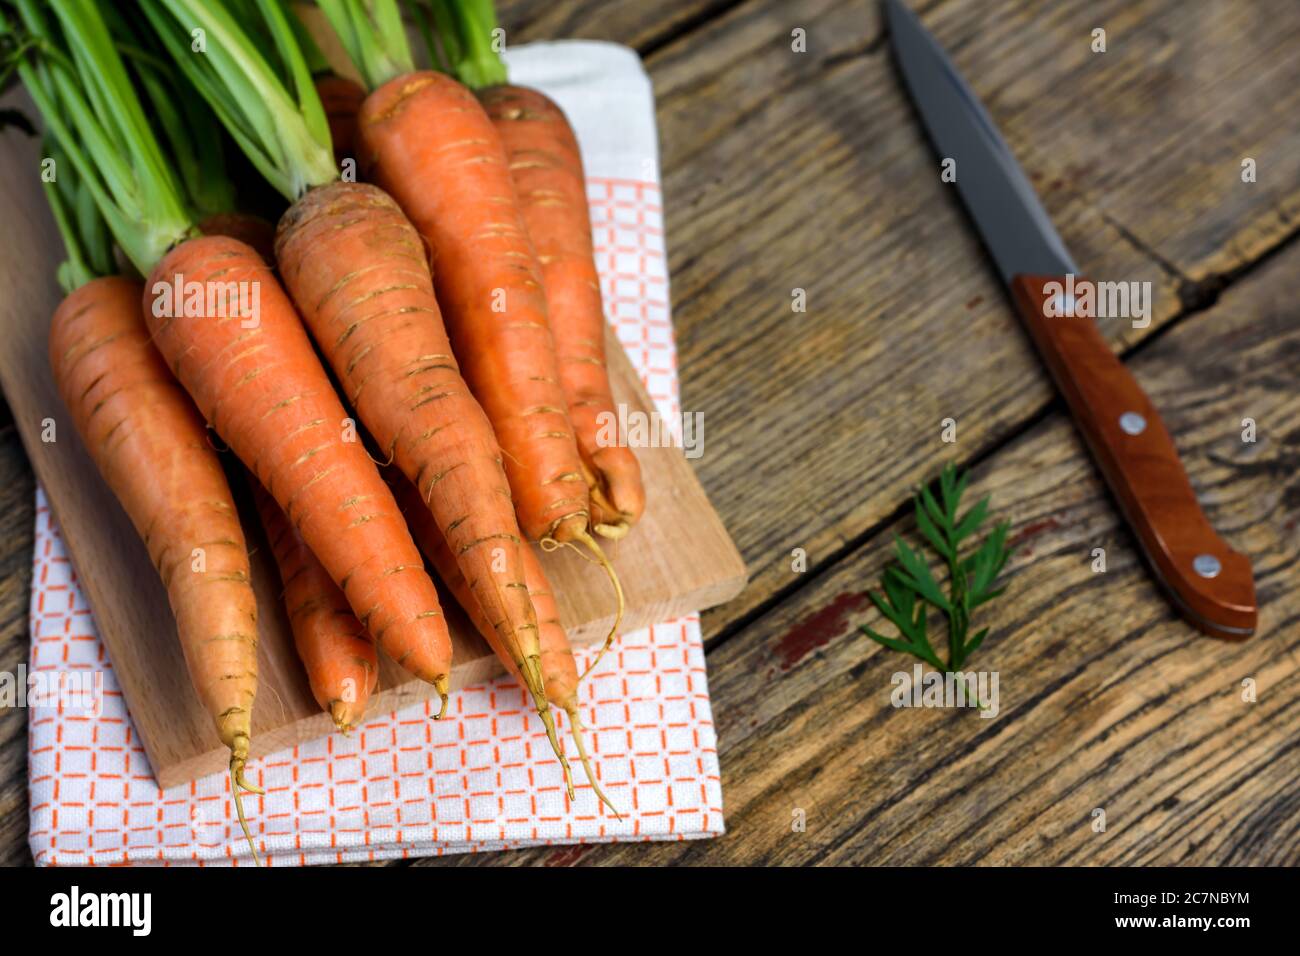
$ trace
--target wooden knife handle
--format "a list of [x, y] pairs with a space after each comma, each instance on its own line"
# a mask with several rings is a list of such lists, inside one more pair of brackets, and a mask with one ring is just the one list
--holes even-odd
[[[1199, 505], [1172, 440], [1157, 411], [1123, 363], [1114, 355], [1093, 318], [1062, 315], [1066, 277], [1019, 275], [1010, 283], [1015, 306], [1065, 399], [1075, 421], [1154, 570], [1185, 618], [1209, 635], [1237, 641], [1255, 632], [1257, 611], [1250, 560], [1230, 548], [1211, 527]], [[1073, 288], [1081, 291], [1086, 280], [1074, 277]], [[1054, 299], [1054, 317], [1047, 314], [1048, 299]]]

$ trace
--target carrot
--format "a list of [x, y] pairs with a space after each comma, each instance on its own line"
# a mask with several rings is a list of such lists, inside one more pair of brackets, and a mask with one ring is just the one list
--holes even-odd
[[[577, 694], [580, 681], [575, 660], [559, 617], [558, 607], [540, 563], [530, 547], [522, 550], [525, 583], [538, 617], [541, 649], [541, 666], [547, 699], [568, 714], [575, 743], [590, 785], [597, 796], [618, 817], [619, 813], [600, 788], [581, 735], [583, 729]], [[481, 635], [515, 677], [519, 678], [518, 668], [502, 647], [495, 628], [465, 578], [447, 540], [422, 504], [418, 491], [407, 481], [397, 476], [390, 483], [418, 545]], [[572, 784], [568, 795], [573, 798]]]
[[495, 626], [507, 659], [526, 676], [540, 715], [567, 771], [543, 689], [536, 618], [524, 581], [521, 540], [498, 447], [489, 422], [462, 378], [445, 331], [420, 237], [393, 200], [375, 186], [338, 182], [313, 188], [282, 217], [276, 241], [282, 276], [305, 321], [360, 416], [385, 453], [418, 488], [422, 499], [451, 545], [467, 581]]
[[315, 700], [332, 718], [339, 730], [345, 733], [363, 716], [368, 699], [378, 681], [378, 659], [373, 640], [356, 618], [342, 593], [279, 507], [261, 485], [252, 480], [258, 510], [281, 577], [284, 598], [298, 654], [304, 665]]
[[631, 449], [622, 444], [602, 445], [598, 439], [604, 420], [617, 420], [605, 359], [605, 323], [598, 276], [593, 259], [591, 228], [582, 162], [576, 138], [562, 110], [540, 91], [509, 85], [492, 85], [476, 91], [507, 149], [510, 172], [526, 227], [542, 267], [545, 292], [561, 384], [588, 479], [593, 508], [593, 528], [609, 537], [620, 538], [644, 511], [645, 497], [639, 465]]
[[[252, 247], [225, 237], [202, 237], [183, 242], [164, 257], [151, 274], [145, 299], [146, 319], [159, 350], [209, 422], [279, 504], [347, 598], [356, 615], [393, 660], [438, 689], [445, 714], [452, 647], [436, 593], [388, 489], [359, 440], [349, 440], [350, 423], [284, 291]], [[243, 284], [260, 296], [258, 320], [165, 302], [166, 293], [178, 280], [208, 290]]]
[[503, 451], [521, 527], [530, 539], [574, 540], [586, 532], [589, 502], [550, 337], [541, 276], [518, 210], [501, 141], [474, 95], [450, 77], [425, 71], [397, 78], [369, 94], [359, 117], [359, 158], [366, 176], [390, 193], [429, 243], [438, 298], [467, 380], [493, 425]]
[[335, 27], [371, 90], [358, 115], [358, 159], [364, 174], [394, 198], [424, 239], [431, 262], [436, 294], [466, 381], [488, 417], [502, 450], [519, 526], [527, 537], [550, 547], [582, 545], [591, 551], [615, 586], [619, 608], [606, 647], [616, 634], [625, 603], [618, 577], [589, 531], [590, 500], [557, 369], [538, 264], [519, 213], [501, 139], [473, 94], [448, 76], [414, 70], [394, 2], [379, 0], [360, 12], [339, 0], [324, 0], [318, 6]]
[[[276, 242], [282, 272], [316, 341], [368, 427], [410, 478], [418, 482], [428, 505], [455, 544], [466, 575], [500, 630], [502, 642], [520, 669], [567, 774], [541, 678], [536, 619], [519, 564], [520, 535], [492, 430], [462, 381], [443, 328], [419, 237], [392, 201], [375, 187], [339, 182], [334, 167], [320, 162], [329, 142], [326, 118], [294, 30], [277, 3], [259, 5], [284, 74], [280, 75], [223, 5], [183, 0], [151, 0], [142, 6], [180, 65], [210, 99], [255, 164], [280, 192], [295, 202], [282, 219]], [[192, 22], [219, 33], [239, 59], [197, 58], [179, 53]], [[251, 86], [263, 92], [261, 100], [251, 103], [240, 94]], [[307, 535], [309, 544], [329, 568], [329, 557]], [[393, 8], [392, 27], [402, 28]], [[373, 630], [382, 644], [386, 634]]]
[[[209, 422], [278, 503], [385, 653], [438, 690], [446, 713], [452, 646], [433, 585], [388, 489], [356, 434], [286, 294], [254, 249], [234, 239], [210, 236], [168, 241], [166, 256], [159, 253], [160, 238], [151, 231], [132, 257], [149, 279], [145, 319], [163, 356]], [[142, 0], [140, 6], [159, 38], [157, 46], [168, 50], [269, 182], [284, 194], [295, 195], [311, 183], [335, 178], [327, 124], [288, 17], [277, 3], [257, 4], [276, 63], [288, 73], [284, 79], [267, 65], [263, 52], [222, 4], [187, 0]], [[222, 57], [195, 57], [180, 52], [192, 26], [221, 37]], [[216, 293], [258, 295], [256, 309], [213, 307]], [[162, 176], [157, 195], [172, 196]]]
[[[0, 10], [0, 37], [29, 52], [14, 65], [44, 120], [50, 144], [59, 158], [59, 175], [44, 186], [70, 258], [58, 268], [58, 280], [69, 294], [52, 319], [49, 346], [55, 382], [91, 455], [143, 539], [166, 587], [191, 680], [231, 758], [229, 768], [234, 807], [255, 862], [260, 862], [244, 813], [240, 791], [260, 792], [245, 779], [257, 678], [256, 600], [250, 584], [247, 549], [227, 481], [200, 416], [151, 343], [140, 310], [141, 284], [106, 274], [116, 269], [111, 240], [143, 271], [168, 246], [193, 230], [186, 208], [206, 206], [196, 191], [185, 197], [146, 118], [97, 5], [58, 0], [43, 4], [19, 0], [17, 7], [25, 37]], [[203, 179], [201, 163], [191, 167], [190, 187]], [[219, 209], [223, 190], [201, 190]]]
[[96, 465], [139, 532], [166, 587], [191, 680], [223, 743], [231, 752], [230, 773], [238, 817], [252, 846], [238, 790], [261, 793], [243, 777], [251, 738], [251, 716], [257, 684], [257, 607], [250, 581], [248, 551], [224, 471], [209, 442], [203, 420], [151, 344], [140, 312], [141, 284], [119, 277], [93, 279], [64, 298], [51, 323], [49, 349], [55, 382]]
[[[618, 601], [614, 626], [588, 671], [597, 665], [616, 637], [626, 602], [616, 572], [590, 533], [592, 504], [589, 487], [598, 482], [578, 450], [550, 327], [542, 273], [518, 203], [505, 146], [490, 117], [468, 88], [442, 73], [408, 72], [379, 84], [373, 70], [367, 77], [375, 88], [363, 104], [358, 123], [358, 153], [363, 171], [392, 194], [427, 241], [454, 349], [465, 367], [466, 377], [493, 424], [507, 460], [507, 470], [522, 530], [548, 550], [577, 542], [589, 550], [611, 580]], [[433, 2], [426, 11], [437, 25], [441, 43], [431, 43], [431, 55], [473, 87], [505, 83], [505, 69], [489, 38], [496, 23], [490, 2]], [[375, 63], [375, 46], [391, 51], [404, 50], [405, 36], [354, 29], [344, 43], [355, 63]], [[615, 537], [626, 531], [627, 519], [606, 514], [601, 510], [603, 530]], [[328, 0], [320, 7], [337, 27], [348, 25], [333, 7], [339, 0]]]

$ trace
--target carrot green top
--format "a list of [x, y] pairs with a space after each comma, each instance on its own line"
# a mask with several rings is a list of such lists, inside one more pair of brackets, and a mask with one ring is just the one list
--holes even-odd
[[[492, 0], [412, 0], [411, 5], [420, 21], [422, 34], [429, 49], [430, 57], [438, 68], [453, 75], [471, 89], [506, 83], [507, 78], [506, 68], [500, 55], [503, 35], [499, 28]], [[437, 36], [431, 34], [430, 25]]]
[[[56, 270], [57, 281], [66, 294], [95, 278], [112, 274], [116, 269], [113, 252], [113, 239], [91, 193], [77, 176], [74, 168], [52, 134], [46, 133], [42, 149], [41, 183], [68, 257]], [[12, 72], [22, 68], [24, 57], [39, 45], [30, 35], [19, 40], [13, 26], [0, 10], [0, 36], [15, 42], [8, 44], [6, 61], [0, 82]], [[24, 74], [25, 84], [35, 87], [48, 103], [56, 101], [57, 95], [51, 70], [30, 68]]]
[[113, 239], [91, 193], [79, 179], [54, 138], [46, 137], [44, 155], [53, 161], [56, 174], [53, 179], [42, 178], [42, 184], [52, 213], [64, 243], [67, 259], [58, 266], [56, 275], [60, 286], [66, 294], [96, 278], [117, 272], [113, 254]]
[[0, 14], [0, 33], [7, 41], [7, 67], [17, 71], [45, 120], [46, 134], [42, 183], [70, 258], [59, 269], [59, 281], [67, 292], [96, 276], [116, 272], [112, 247], [114, 239], [141, 273], [145, 275], [170, 247], [193, 233], [195, 222], [235, 209], [235, 190], [225, 168], [221, 128], [202, 99], [191, 87], [167, 82], [168, 63], [155, 49], [158, 39], [129, 22], [118, 7], [79, 0], [52, 0], [47, 4], [16, 0], [17, 21]]
[[235, 189], [224, 167], [222, 127], [203, 99], [189, 85], [170, 82], [166, 75], [170, 65], [161, 52], [147, 49], [157, 38], [139, 36], [115, 6], [105, 11], [117, 46], [125, 55], [137, 80], [137, 89], [143, 96], [157, 121], [166, 155], [178, 178], [197, 221], [235, 210]]
[[[64, 283], [89, 279], [99, 254], [93, 228], [69, 230], [71, 212], [84, 217], [88, 208], [80, 190], [89, 195], [126, 256], [144, 274], [193, 228], [182, 190], [149, 124], [97, 4], [86, 0], [13, 0], [20, 20], [19, 24], [0, 14], [0, 32], [24, 52], [14, 66], [44, 119], [47, 131], [75, 174], [73, 183], [47, 191], [66, 241], [71, 240], [69, 265], [59, 277]], [[56, 188], [60, 177], [58, 158], [53, 156]]]
[[[505, 82], [506, 72], [497, 50], [496, 18], [491, 0], [407, 0], [407, 5], [428, 47], [431, 59], [437, 68], [456, 76], [467, 85], [475, 88]], [[350, 59], [360, 72], [368, 88], [373, 89], [396, 77], [415, 70], [397, 0], [369, 0], [364, 4], [349, 0], [318, 0], [318, 5], [339, 37]]]
[[339, 38], [350, 60], [361, 74], [367, 88], [373, 89], [398, 76], [415, 71], [414, 65], [396, 0], [370, 0], [366, 3], [359, 3], [354, 0], [318, 0], [318, 5]]
[[303, 51], [298, 30], [280, 0], [140, 0], [140, 6], [187, 79], [200, 93], [259, 172], [284, 196], [293, 201], [311, 188], [337, 179], [326, 115], [313, 85], [310, 65]]

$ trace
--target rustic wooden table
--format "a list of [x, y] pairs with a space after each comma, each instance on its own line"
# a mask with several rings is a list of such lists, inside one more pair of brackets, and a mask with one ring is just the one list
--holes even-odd
[[[1149, 328], [1107, 323], [1108, 334], [1163, 413], [1212, 523], [1254, 562], [1261, 605], [1259, 635], [1240, 645], [1204, 639], [1176, 617], [1153, 585], [996, 280], [903, 95], [872, 0], [506, 0], [501, 11], [510, 42], [559, 37], [599, 37], [637, 46], [656, 84], [683, 408], [705, 413], [707, 446], [697, 470], [745, 556], [753, 580], [742, 597], [704, 617], [728, 834], [710, 842], [544, 849], [430, 861], [434, 864], [894, 863], [1276, 864], [1300, 862], [1300, 573], [1300, 242], [1300, 7], [1292, 0], [926, 0], [914, 4], [981, 96], [1029, 173], [1080, 265], [1094, 277], [1152, 281], [1156, 298]], [[887, 561], [895, 533], [913, 534], [909, 495], [949, 460], [973, 467], [973, 488], [1013, 523], [1008, 595], [990, 608], [994, 630], [973, 665], [1000, 673], [1000, 714], [988, 720], [969, 710], [895, 710], [889, 677], [912, 662], [876, 646], [857, 629], [878, 618], [863, 594]], [[27, 658], [33, 480], [12, 425], [0, 432], [0, 670], [12, 671]], [[0, 712], [0, 863], [28, 863], [25, 715]], [[1093, 29], [1106, 29], [1107, 52], [1092, 52]], [[956, 420], [957, 442], [942, 441], [941, 421]], [[807, 571], [792, 571], [793, 549], [807, 551]], [[1093, 572], [1093, 549], [1106, 549], [1106, 572]], [[806, 290], [807, 312], [792, 311], [794, 289]], [[1243, 419], [1254, 420], [1258, 440], [1243, 442]], [[806, 35], [806, 53], [791, 50], [794, 30]], [[1105, 832], [1093, 829], [1095, 808], [1106, 811]]]

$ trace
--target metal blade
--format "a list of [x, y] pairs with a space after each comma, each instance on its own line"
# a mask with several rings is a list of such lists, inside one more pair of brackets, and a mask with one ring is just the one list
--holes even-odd
[[940, 157], [956, 159], [956, 186], [1005, 281], [1018, 274], [1059, 275], [1079, 272], [1011, 151], [982, 106], [938, 44], [901, 0], [884, 0], [893, 45], [905, 82]]

